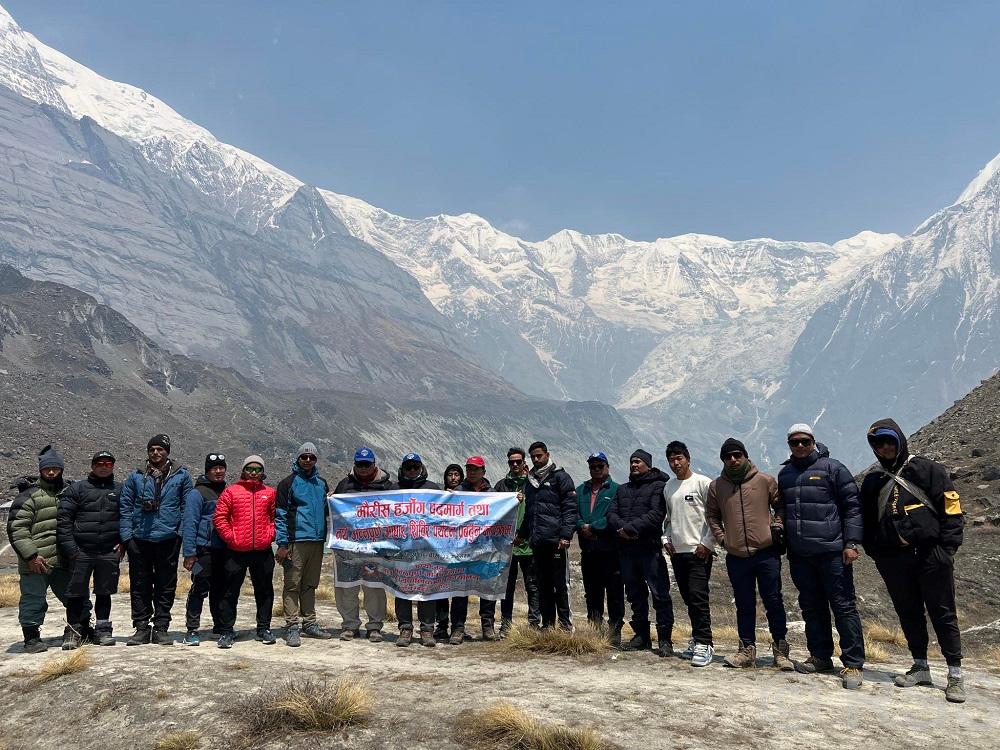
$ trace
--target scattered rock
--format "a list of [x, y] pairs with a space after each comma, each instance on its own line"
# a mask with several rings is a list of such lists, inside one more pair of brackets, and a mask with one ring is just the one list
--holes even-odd
[[986, 456], [985, 451], [981, 448], [974, 448], [971, 452], [971, 457], [976, 458]]
[[983, 471], [981, 475], [983, 480], [992, 481], [1000, 479], [1000, 467], [996, 466], [989, 466]]

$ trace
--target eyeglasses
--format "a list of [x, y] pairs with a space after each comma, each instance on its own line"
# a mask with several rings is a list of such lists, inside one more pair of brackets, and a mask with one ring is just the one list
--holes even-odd
[[813, 438], [794, 438], [788, 440], [788, 445], [791, 447], [803, 447], [811, 445], [813, 442]]
[[249, 474], [258, 474], [263, 473], [264, 469], [261, 467], [246, 466], [248, 467], [244, 467], [243, 472]]
[[226, 456], [223, 454], [218, 454], [214, 453], [207, 456], [208, 460], [213, 461], [226, 461]]
[[317, 461], [317, 457], [313, 455], [309, 454], [302, 454], [299, 458], [300, 461], [313, 462]]
[[723, 458], [727, 460], [730, 459], [742, 459], [743, 455], [743, 452], [732, 452], [724, 454]]
[[525, 462], [524, 459], [519, 459], [515, 460], [508, 460], [507, 462], [509, 466], [514, 467], [524, 465]]

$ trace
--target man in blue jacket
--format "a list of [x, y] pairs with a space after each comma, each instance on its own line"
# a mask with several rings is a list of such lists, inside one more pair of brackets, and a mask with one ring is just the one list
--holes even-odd
[[171, 443], [168, 435], [158, 434], [149, 440], [147, 447], [147, 464], [145, 469], [131, 472], [121, 488], [119, 520], [121, 543], [126, 545], [131, 581], [131, 609], [135, 633], [126, 641], [127, 645], [139, 645], [152, 642], [161, 645], [173, 645], [173, 640], [168, 631], [176, 589], [178, 560], [181, 544], [180, 529], [185, 503], [196, 501], [198, 495], [189, 472], [169, 459]]
[[812, 429], [808, 424], [798, 423], [789, 428], [787, 438], [791, 455], [777, 476], [785, 512], [784, 524], [791, 577], [798, 591], [810, 656], [803, 662], [794, 664], [798, 672], [809, 673], [833, 671], [833, 641], [831, 625], [831, 609], [840, 639], [842, 669], [840, 673], [843, 688], [856, 689], [861, 687], [865, 654], [861, 622], [856, 603], [852, 564], [859, 556], [858, 547], [863, 538], [862, 514], [858, 488], [849, 470], [840, 462], [830, 458], [825, 446], [816, 443]]
[[579, 505], [579, 516], [576, 523], [581, 554], [581, 568], [589, 621], [596, 627], [602, 627], [604, 619], [605, 595], [607, 600], [609, 637], [613, 646], [620, 647], [625, 608], [625, 595], [616, 533], [608, 529], [607, 514], [619, 485], [610, 476], [608, 459], [603, 450], [590, 454], [587, 461], [591, 478], [578, 486], [576, 492]]
[[282, 599], [286, 622], [286, 644], [291, 647], [301, 646], [301, 636], [322, 639], [332, 638], [332, 634], [318, 625], [315, 604], [315, 592], [320, 580], [324, 546], [327, 534], [327, 495], [330, 489], [317, 470], [318, 452], [313, 442], [306, 442], [300, 446], [291, 474], [278, 484], [275, 521], [277, 550], [275, 558], [282, 565], [284, 572]]

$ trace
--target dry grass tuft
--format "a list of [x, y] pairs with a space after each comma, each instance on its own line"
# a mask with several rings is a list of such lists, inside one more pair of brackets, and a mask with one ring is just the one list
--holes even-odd
[[458, 717], [458, 734], [460, 739], [471, 746], [485, 748], [502, 748], [506, 750], [612, 750], [616, 746], [590, 729], [571, 728], [560, 725], [547, 724], [531, 717], [509, 703], [499, 702], [483, 710], [471, 712]]
[[365, 724], [371, 719], [373, 702], [371, 690], [365, 682], [343, 679], [331, 684], [325, 681], [309, 680], [288, 681], [276, 688], [262, 690], [238, 704], [234, 712], [245, 722], [248, 737], [270, 736], [285, 731], [330, 731], [353, 725]]
[[20, 599], [19, 576], [16, 574], [5, 574], [0, 577], [0, 608], [13, 607], [19, 604]]
[[876, 621], [864, 623], [864, 635], [866, 644], [873, 643], [881, 643], [903, 648], [907, 646], [905, 637], [900, 627], [893, 627], [881, 622]]
[[277, 619], [278, 618], [284, 618], [284, 611], [283, 602], [279, 600], [276, 600], [272, 610], [272, 617]]
[[67, 675], [80, 672], [88, 668], [92, 662], [89, 647], [81, 647], [74, 651], [67, 657], [51, 659], [45, 663], [39, 671], [32, 679], [33, 685], [41, 685]]
[[92, 704], [89, 712], [91, 717], [97, 717], [107, 711], [114, 710], [124, 705], [125, 701], [123, 691], [112, 689], [101, 694]]
[[157, 700], [164, 700], [170, 697], [171, 694], [169, 690], [165, 688], [160, 688], [155, 692], [155, 696]]
[[156, 745], [156, 750], [195, 750], [200, 743], [201, 737], [199, 733], [191, 731], [180, 731], [170, 733], [161, 738]]
[[239, 660], [226, 665], [225, 668], [228, 671], [241, 671], [245, 670], [250, 669], [252, 665], [250, 661], [246, 660]]
[[179, 575], [175, 591], [176, 596], [186, 596], [192, 587], [192, 583], [190, 573], [186, 571], [182, 571], [183, 575]]
[[320, 583], [315, 590], [315, 598], [317, 601], [328, 602], [335, 602], [335, 587], [327, 583]]
[[986, 657], [987, 666], [991, 669], [996, 670], [1000, 670], [1000, 646], [993, 646], [988, 648], [985, 655]]
[[880, 662], [884, 663], [892, 660], [892, 655], [888, 648], [882, 643], [874, 641], [870, 642], [866, 641], [865, 646], [865, 658], [866, 662]]
[[579, 627], [573, 633], [557, 628], [539, 630], [522, 623], [517, 623], [511, 629], [508, 635], [501, 643], [507, 650], [526, 653], [578, 656], [603, 653], [610, 649], [610, 645], [605, 635], [589, 625]]
[[117, 591], [119, 593], [130, 593], [130, 574], [126, 570], [120, 573]]

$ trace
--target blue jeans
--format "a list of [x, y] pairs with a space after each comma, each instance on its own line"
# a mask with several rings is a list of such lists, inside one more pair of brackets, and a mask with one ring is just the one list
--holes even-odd
[[864, 663], [865, 653], [861, 620], [857, 609], [852, 566], [843, 564], [842, 553], [837, 552], [808, 556], [789, 555], [788, 560], [792, 580], [799, 592], [799, 602], [805, 624], [805, 629], [808, 651], [812, 656], [823, 659], [832, 659], [834, 646], [831, 625], [831, 609], [839, 636], [843, 666], [861, 669]]
[[726, 554], [726, 567], [733, 588], [737, 615], [737, 630], [742, 644], [754, 644], [756, 625], [756, 596], [758, 589], [764, 606], [771, 636], [775, 642], [785, 639], [787, 632], [786, 616], [781, 589], [781, 557], [771, 548], [766, 548], [749, 557], [741, 557], [731, 554]]

